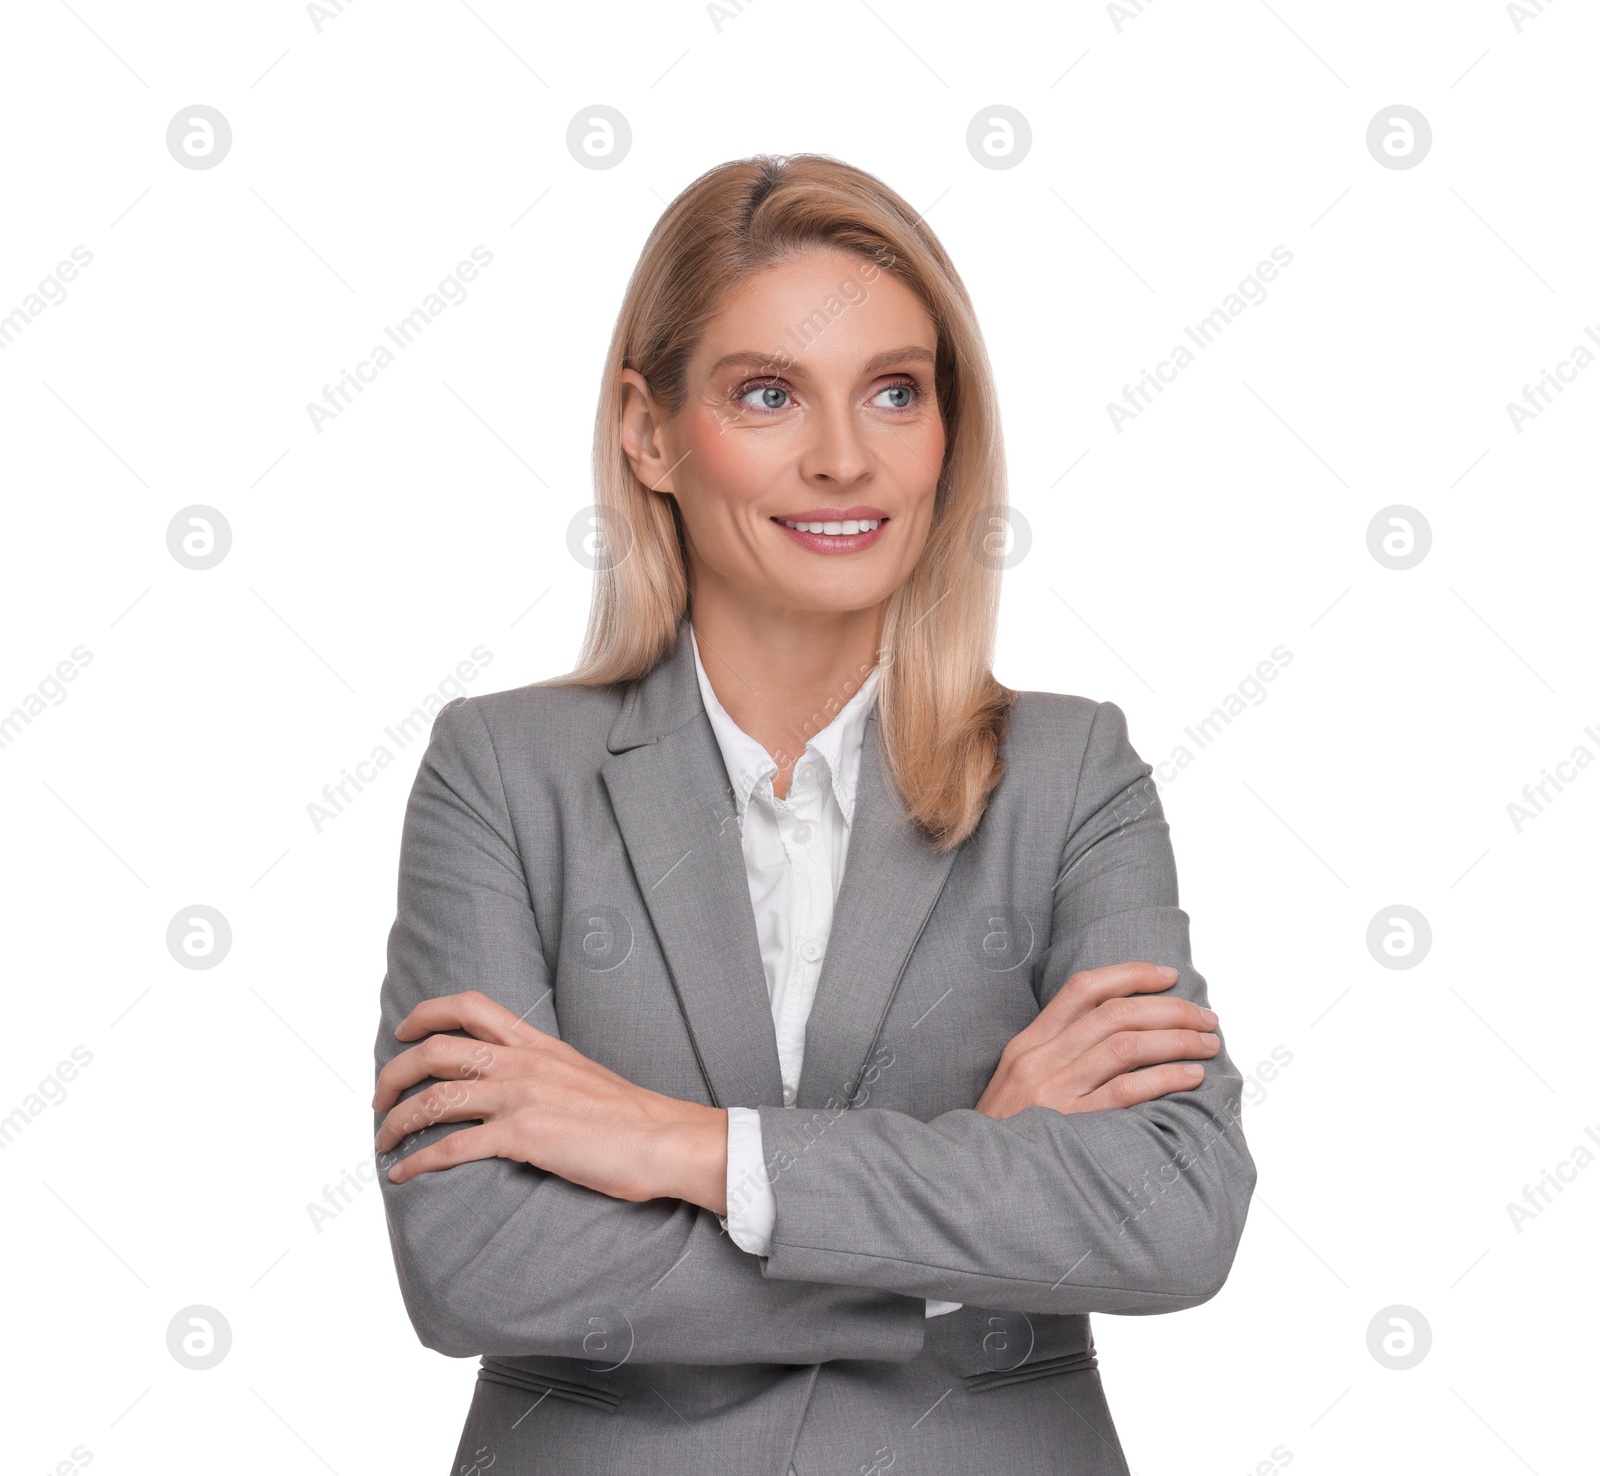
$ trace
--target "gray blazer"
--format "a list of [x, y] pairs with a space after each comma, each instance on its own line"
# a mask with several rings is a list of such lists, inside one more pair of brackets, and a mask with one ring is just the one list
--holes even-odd
[[[1074, 971], [1132, 959], [1178, 966], [1177, 994], [1207, 1004], [1206, 982], [1193, 966], [1162, 805], [1115, 704], [1027, 691], [1015, 703], [1003, 777], [975, 834], [942, 857], [910, 825], [885, 771], [876, 716], [868, 724], [847, 866], [808, 1030], [797, 1106], [786, 1108], [731, 790], [697, 686], [686, 624], [672, 653], [638, 683], [603, 689], [532, 686], [453, 701], [438, 714], [408, 802], [376, 1053], [380, 1067], [402, 1048], [391, 1031], [421, 998], [477, 988], [636, 1083], [700, 1104], [758, 1107], [778, 1211], [771, 1254], [758, 1259], [733, 1244], [712, 1212], [678, 1201], [622, 1202], [511, 1160], [476, 1161], [382, 1188], [403, 1300], [422, 1343], [451, 1356], [483, 1359], [452, 1473], [845, 1476], [886, 1473], [1112, 1476], [1127, 1469], [1101, 1388], [1088, 1313], [1143, 1315], [1188, 1309], [1217, 1294], [1234, 1258], [1257, 1174], [1239, 1126], [1241, 1076], [1222, 1049], [1198, 1088], [1133, 1108], [1067, 1116], [1039, 1106], [999, 1121], [972, 1110], [1007, 1044]], [[924, 1298], [961, 1301], [960, 1311], [925, 1319]], [[407, 1140], [405, 1152], [456, 1128], [439, 1124]]]

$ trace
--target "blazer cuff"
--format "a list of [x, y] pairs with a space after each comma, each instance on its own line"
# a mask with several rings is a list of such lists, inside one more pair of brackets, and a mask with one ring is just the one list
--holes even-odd
[[756, 1109], [732, 1107], [727, 1109], [728, 1131], [726, 1189], [728, 1214], [718, 1219], [736, 1245], [754, 1255], [765, 1256], [770, 1250], [776, 1215], [776, 1199], [765, 1168], [760, 1115]]
[[[726, 1193], [728, 1214], [717, 1218], [736, 1245], [750, 1253], [765, 1257], [770, 1253], [776, 1217], [776, 1198], [765, 1166], [760, 1115], [756, 1109], [731, 1107], [727, 1109], [728, 1129]], [[925, 1319], [961, 1309], [961, 1302], [925, 1298]]]

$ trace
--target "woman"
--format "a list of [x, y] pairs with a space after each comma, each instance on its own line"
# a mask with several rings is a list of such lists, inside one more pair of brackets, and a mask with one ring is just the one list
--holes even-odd
[[971, 303], [940, 244], [904, 201], [871, 176], [820, 156], [740, 160], [709, 171], [672, 202], [644, 248], [610, 345], [596, 432], [599, 537], [594, 604], [579, 669], [558, 681], [453, 702], [439, 714], [408, 805], [377, 1055], [383, 1187], [405, 1305], [425, 1345], [483, 1360], [455, 1471], [826, 1474], [1127, 1471], [1101, 1389], [1087, 1314], [1179, 1311], [1213, 1297], [1231, 1266], [1256, 1174], [1238, 1124], [1240, 1077], [1222, 1049], [1189, 948], [1162, 808], [1115, 704], [1003, 689], [989, 673], [1005, 522], [999, 415]]

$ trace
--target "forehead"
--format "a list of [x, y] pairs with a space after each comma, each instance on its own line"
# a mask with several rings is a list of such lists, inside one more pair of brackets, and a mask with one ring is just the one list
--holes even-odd
[[694, 357], [702, 373], [714, 373], [779, 358], [798, 371], [835, 367], [856, 369], [902, 348], [921, 348], [930, 359], [937, 343], [937, 326], [910, 288], [866, 258], [834, 249], [818, 249], [761, 270], [730, 294], [708, 324]]

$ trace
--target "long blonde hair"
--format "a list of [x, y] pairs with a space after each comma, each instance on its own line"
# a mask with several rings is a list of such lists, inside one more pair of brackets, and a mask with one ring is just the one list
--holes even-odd
[[973, 832], [1005, 765], [1001, 752], [1014, 695], [990, 672], [997, 618], [1006, 493], [998, 408], [989, 364], [970, 299], [942, 245], [906, 202], [876, 177], [824, 155], [798, 154], [733, 160], [705, 172], [673, 199], [650, 234], [627, 288], [604, 368], [593, 451], [599, 529], [612, 540], [614, 556], [598, 558], [587, 630], [576, 669], [556, 683], [594, 686], [635, 681], [670, 652], [689, 600], [686, 554], [676, 500], [652, 491], [636, 478], [620, 441], [621, 370], [637, 370], [668, 417], [684, 404], [686, 364], [724, 297], [754, 274], [799, 252], [824, 247], [854, 253], [894, 276], [918, 297], [937, 327], [935, 378], [947, 436], [928, 543], [908, 580], [887, 602], [879, 660], [878, 714], [891, 776], [910, 817], [945, 852]]

